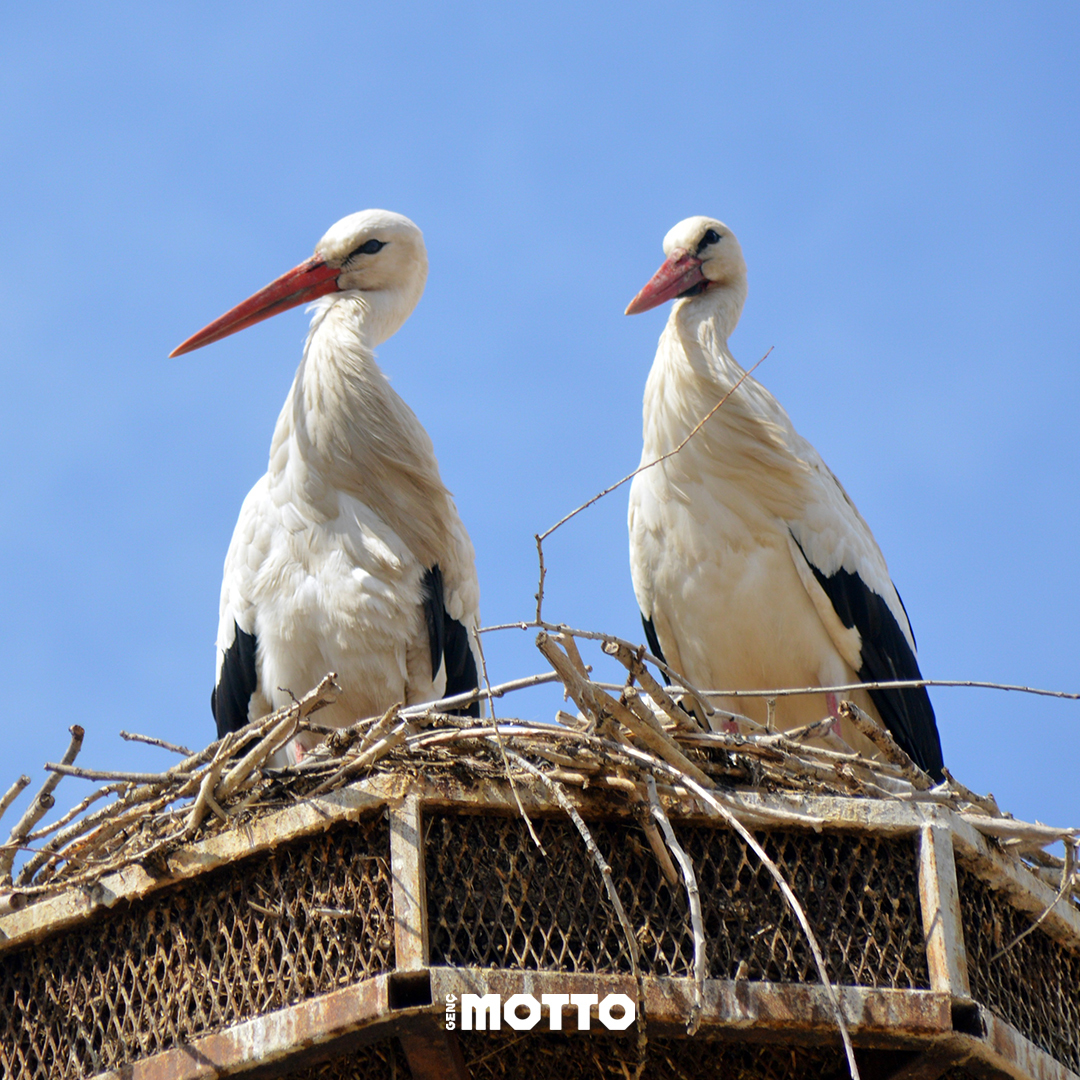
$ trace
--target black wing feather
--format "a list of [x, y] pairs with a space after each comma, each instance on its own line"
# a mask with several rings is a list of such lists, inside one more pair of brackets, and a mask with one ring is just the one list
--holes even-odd
[[[797, 538], [796, 543], [845, 627], [857, 629], [861, 639], [861, 666], [857, 674], [859, 680], [865, 682], [920, 680], [922, 676], [916, 657], [894, 616], [883, 598], [867, 587], [860, 577], [841, 568], [834, 574], [826, 576], [807, 557]], [[897, 742], [920, 767], [936, 780], [943, 780], [943, 759], [935, 714], [925, 687], [896, 690], [872, 690], [868, 691], [884, 723]]]
[[[423, 580], [423, 604], [431, 651], [432, 673], [437, 673], [440, 664], [445, 660], [446, 680], [446, 697], [478, 689], [479, 683], [476, 663], [470, 646], [467, 628], [461, 622], [451, 618], [445, 609], [443, 577], [437, 564], [425, 572]], [[450, 711], [455, 714], [479, 717], [481, 704], [477, 701], [468, 706]]]
[[[644, 617], [646, 616], [642, 612], [641, 617], [647, 641], [651, 651], [654, 656], [666, 664], [666, 659], [662, 651], [656, 631], [653, 619]], [[670, 685], [671, 681], [665, 670], [661, 669], [661, 674], [664, 680], [665, 684]]]
[[228, 732], [238, 730], [247, 724], [250, 700], [257, 687], [256, 656], [256, 636], [242, 631], [234, 620], [234, 641], [226, 651], [217, 684], [211, 694], [211, 708], [217, 724], [218, 737], [223, 738]]

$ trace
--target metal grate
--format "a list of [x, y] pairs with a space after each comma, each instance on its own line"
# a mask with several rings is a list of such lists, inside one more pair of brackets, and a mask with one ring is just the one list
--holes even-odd
[[180, 1042], [390, 969], [394, 964], [388, 821], [383, 814], [254, 856], [114, 910], [54, 939], [0, 956], [0, 1078], [53, 1080], [88, 1075], [166, 1050]]
[[1031, 926], [1033, 919], [1013, 908], [1004, 895], [958, 864], [957, 875], [972, 997], [1018, 1029], [1022, 1034], [1074, 1072], [1080, 1072], [1080, 954], [1072, 952], [1038, 928], [996, 959], [996, 953]]
[[[486, 1035], [464, 1034], [460, 1043], [473, 1080], [506, 1080], [533, 1077], [557, 1077], [561, 1080], [623, 1080], [633, 1075], [639, 1059], [636, 1039], [611, 1036], [574, 1036], [529, 1032], [524, 1039], [519, 1032]], [[649, 1038], [646, 1048], [643, 1080], [785, 1080], [795, 1077], [846, 1077], [848, 1073], [843, 1049], [828, 1047], [788, 1047], [728, 1043], [698, 1039]]]
[[280, 1080], [411, 1080], [412, 1074], [402, 1049], [397, 1039], [387, 1039], [361, 1047], [329, 1062], [285, 1074]]
[[[581, 972], [630, 972], [627, 945], [594, 865], [573, 825], [561, 817], [534, 821], [547, 856], [539, 852], [519, 819], [440, 814], [426, 821], [426, 872], [432, 964]], [[772, 831], [758, 836], [801, 900], [824, 951], [832, 979], [852, 986], [925, 988], [929, 985], [919, 911], [914, 842], [857, 834]], [[737, 835], [718, 827], [675, 825], [678, 835], [694, 862], [702, 897], [710, 978], [817, 982], [817, 973], [807, 943], [773, 879]], [[589, 828], [608, 862], [642, 951], [645, 974], [686, 977], [692, 973], [693, 948], [685, 890], [668, 885], [638, 826], [625, 822], [590, 822]]]

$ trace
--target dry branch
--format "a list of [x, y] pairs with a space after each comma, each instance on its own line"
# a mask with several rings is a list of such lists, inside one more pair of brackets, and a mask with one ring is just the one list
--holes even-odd
[[[20, 820], [11, 831], [7, 845], [0, 850], [0, 883], [10, 883], [12, 867], [16, 852], [32, 828], [55, 803], [52, 793], [61, 780], [60, 773], [54, 773], [45, 782]], [[85, 732], [80, 725], [72, 725], [69, 729], [72, 739], [62, 761], [63, 765], [71, 765], [81, 748]]]
[[154, 737], [120, 730], [118, 735], [127, 741], [131, 741], [143, 743], [181, 754], [186, 757], [191, 756], [192, 751], [186, 747]]
[[30, 776], [24, 774], [17, 779], [10, 787], [0, 800], [0, 819], [1, 817], [24, 789], [29, 786], [32, 781]]
[[685, 883], [690, 911], [694, 951], [694, 1003], [687, 1025], [687, 1035], [695, 1035], [699, 1025], [704, 1003], [704, 982], [707, 966], [706, 944], [704, 930], [704, 922], [698, 885], [692, 862], [678, 841], [659, 800], [654, 777], [648, 773], [646, 779], [652, 815], [660, 825], [669, 848], [679, 863]]

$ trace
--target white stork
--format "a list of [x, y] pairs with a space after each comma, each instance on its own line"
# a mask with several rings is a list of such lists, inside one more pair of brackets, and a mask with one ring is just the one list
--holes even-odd
[[[680, 452], [634, 477], [629, 500], [630, 559], [634, 588], [651, 648], [699, 688], [740, 690], [842, 685], [857, 682], [921, 679], [913, 633], [881, 552], [867, 524], [816, 450], [796, 432], [785, 410], [760, 383], [749, 376]], [[665, 262], [625, 311], [633, 315], [675, 298], [645, 389], [642, 466], [675, 449], [745, 373], [727, 348], [747, 295], [746, 267], [739, 241], [721, 221], [699, 216], [680, 221], [664, 238]], [[847, 697], [885, 725], [910, 756], [934, 778], [942, 778], [943, 761], [934, 713], [926, 689], [854, 691]], [[774, 723], [784, 729], [839, 713], [835, 694], [777, 698]], [[717, 705], [764, 722], [767, 708], [763, 699], [728, 697]], [[844, 724], [840, 734], [862, 752], [873, 753], [873, 745]]]
[[[184, 342], [171, 355], [183, 354], [304, 302], [316, 300], [302, 359], [273, 433], [268, 470], [244, 500], [225, 561], [217, 645], [217, 677], [211, 703], [220, 736], [270, 712], [311, 688], [327, 671], [336, 671], [342, 691], [336, 703], [319, 713], [319, 722], [339, 727], [381, 712], [396, 702], [417, 703], [477, 688], [474, 629], [479, 623], [479, 593], [473, 547], [440, 474], [429, 435], [377, 366], [373, 350], [402, 326], [423, 293], [429, 264], [421, 232], [407, 217], [381, 210], [367, 210], [339, 220], [320, 240], [313, 256]], [[299, 754], [318, 740], [305, 733]]]

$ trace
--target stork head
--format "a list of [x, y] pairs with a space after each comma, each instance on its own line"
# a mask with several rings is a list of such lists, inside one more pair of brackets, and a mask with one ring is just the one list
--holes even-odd
[[739, 242], [729, 228], [718, 220], [701, 216], [686, 218], [671, 229], [664, 238], [663, 247], [666, 259], [660, 268], [627, 307], [625, 314], [636, 314], [658, 306], [668, 300], [710, 296], [718, 300], [722, 292], [728, 306], [735, 302], [734, 325], [746, 296], [746, 266]]
[[424, 289], [429, 266], [421, 230], [407, 217], [384, 210], [366, 210], [345, 217], [332, 226], [317, 244], [314, 256], [286, 273], [182, 343], [169, 355], [175, 357], [206, 345], [288, 309], [335, 292], [361, 292], [379, 322], [379, 340], [387, 338], [400, 327], [416, 305]]

